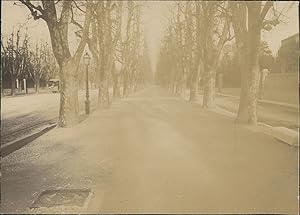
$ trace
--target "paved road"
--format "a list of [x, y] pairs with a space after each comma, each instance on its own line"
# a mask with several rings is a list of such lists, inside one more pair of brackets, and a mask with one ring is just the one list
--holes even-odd
[[[42, 127], [51, 123], [55, 123], [57, 120], [59, 109], [59, 94], [49, 93], [44, 93], [42, 94], [34, 94], [12, 97], [5, 97], [1, 99], [1, 127], [1, 144], [4, 144], [22, 137], [29, 134]], [[84, 110], [84, 101], [85, 91], [79, 91], [80, 111]], [[97, 98], [97, 90], [90, 91], [92, 95], [91, 106], [95, 109]]]
[[[57, 121], [59, 105], [59, 94], [54, 94], [50, 93], [46, 94], [33, 94], [25, 96], [5, 97], [1, 99], [2, 105], [2, 116], [1, 143], [4, 144], [10, 142], [29, 134], [50, 123], [53, 123]], [[298, 111], [273, 105], [259, 104], [258, 109], [259, 120], [273, 126], [282, 126], [297, 130], [299, 126], [299, 115]], [[236, 113], [238, 109], [238, 99], [226, 97], [218, 96], [217, 95], [216, 102], [219, 107], [227, 110]], [[94, 110], [96, 106], [97, 96], [97, 90], [91, 90], [91, 105]], [[85, 91], [79, 91], [80, 106], [80, 110], [84, 112], [84, 101]]]
[[[86, 212], [103, 213], [243, 213], [297, 213], [298, 170], [297, 149], [274, 139], [254, 129], [235, 125], [231, 118], [201, 109], [198, 104], [191, 104], [172, 96], [167, 92], [157, 87], [152, 87], [113, 104], [110, 109], [96, 111], [86, 120], [72, 129], [55, 129], [25, 147], [6, 157], [2, 161], [3, 180], [2, 185], [2, 212], [28, 212], [29, 205], [43, 189], [53, 189], [58, 187], [71, 188], [92, 188], [94, 195]], [[43, 210], [48, 213], [52, 210]]]

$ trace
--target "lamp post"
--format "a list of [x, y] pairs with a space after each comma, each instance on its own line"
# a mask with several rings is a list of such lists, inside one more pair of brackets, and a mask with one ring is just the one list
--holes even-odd
[[89, 93], [88, 77], [88, 67], [90, 63], [91, 58], [87, 52], [86, 52], [83, 58], [84, 59], [84, 63], [86, 66], [86, 94], [85, 109], [87, 116], [90, 112], [90, 108]]

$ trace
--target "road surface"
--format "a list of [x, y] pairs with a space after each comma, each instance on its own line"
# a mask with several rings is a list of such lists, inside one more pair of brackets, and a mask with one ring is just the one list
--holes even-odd
[[[59, 94], [47, 93], [49, 94], [42, 93], [44, 94], [34, 94], [12, 97], [5, 97], [1, 99], [2, 105], [2, 120], [1, 143], [4, 144], [22, 137], [31, 133], [50, 123], [54, 123], [57, 121], [59, 106]], [[282, 126], [298, 130], [298, 111], [294, 111], [290, 109], [272, 105], [262, 104], [258, 104], [258, 110], [259, 120], [273, 126]], [[216, 101], [218, 107], [236, 113], [238, 108], [239, 99], [227, 97], [217, 96]], [[79, 91], [80, 108], [81, 114], [84, 114], [84, 109], [85, 91]], [[96, 108], [97, 96], [97, 90], [91, 90], [91, 102], [92, 110]]]
[[[91, 188], [94, 193], [87, 210], [82, 212], [104, 213], [297, 213], [298, 205], [298, 163], [297, 148], [282, 143], [252, 128], [236, 125], [231, 118], [202, 109], [199, 104], [191, 104], [172, 96], [166, 91], [158, 87], [151, 87], [113, 104], [110, 109], [99, 110], [91, 114], [89, 118], [71, 129], [55, 129], [21, 149], [2, 159], [2, 172], [3, 176], [2, 187], [2, 212], [34, 212], [27, 209], [43, 189], [72, 188]], [[45, 213], [52, 213], [51, 209], [40, 210]]]
[[[57, 122], [58, 115], [59, 109], [59, 93], [44, 93], [42, 94], [34, 94], [12, 97], [7, 97], [1, 98], [1, 127], [1, 144], [5, 144], [15, 140], [31, 133], [48, 124]], [[97, 90], [91, 90], [91, 101], [92, 109], [96, 109], [97, 94]], [[80, 110], [82, 113], [84, 109], [85, 91], [79, 91]]]

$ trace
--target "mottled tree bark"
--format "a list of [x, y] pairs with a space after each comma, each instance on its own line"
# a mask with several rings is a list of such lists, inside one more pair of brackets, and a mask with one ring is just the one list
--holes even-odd
[[257, 113], [258, 85], [259, 87], [259, 50], [261, 38], [261, 32], [263, 20], [272, 4], [272, 2], [267, 2], [262, 9], [262, 2], [249, 2], [247, 3], [231, 3], [233, 11], [233, 25], [236, 36], [236, 38], [239, 56], [239, 67], [241, 71], [241, 91], [239, 108], [237, 117], [235, 121], [242, 123], [247, 123], [251, 124], [256, 125], [258, 120]]
[[35, 78], [35, 93], [37, 93], [38, 95], [40, 87], [40, 82], [39, 78]]
[[210, 70], [207, 75], [206, 79], [204, 83], [204, 88], [203, 103], [203, 107], [207, 108], [211, 108], [215, 107], [215, 86], [216, 74], [215, 70]]
[[120, 75], [116, 74], [114, 76], [113, 92], [113, 98], [115, 99], [119, 99], [121, 96], [120, 88], [119, 83], [119, 76]]
[[[68, 28], [70, 13], [71, 3], [73, 2], [68, 1], [64, 1], [64, 2], [59, 23], [53, 14], [48, 14], [47, 24], [49, 29], [52, 46], [53, 51], [59, 65], [60, 69], [59, 73], [60, 81], [60, 104], [58, 124], [59, 127], [64, 127], [71, 126], [79, 122], [79, 115], [78, 108], [79, 110], [78, 99], [78, 68], [80, 60], [86, 44], [88, 35], [88, 31], [91, 19], [91, 6], [88, 1], [87, 6], [85, 20], [83, 32], [81, 40], [74, 55], [72, 57], [69, 49], [68, 38]], [[52, 2], [43, 2], [45, 8], [49, 7], [48, 13], [57, 13]]]
[[[91, 16], [92, 4], [91, 0], [87, 0], [86, 4], [85, 19], [84, 24], [82, 27], [82, 35], [78, 46], [73, 56], [72, 57], [69, 48], [68, 34], [69, 32], [69, 25], [70, 21], [73, 22], [71, 13], [73, 1], [63, 0], [61, 2], [62, 7], [58, 9], [56, 4], [60, 1], [48, 0], [41, 0], [42, 5], [33, 4], [28, 0], [18, 0], [29, 9], [34, 19], [43, 19], [47, 24], [50, 34], [53, 53], [59, 65], [60, 71], [59, 70], [60, 82], [60, 106], [58, 124], [59, 127], [65, 127], [78, 123], [78, 87], [77, 72], [79, 63], [87, 41], [89, 32], [89, 28], [91, 20]], [[60, 16], [58, 15], [58, 11], [60, 12]]]
[[98, 107], [103, 108], [108, 108], [110, 103], [109, 99], [109, 95], [108, 86], [107, 80], [102, 80], [104, 81], [101, 81], [99, 86], [98, 93]]
[[127, 97], [129, 94], [129, 82], [128, 84], [129, 80], [128, 75], [126, 71], [124, 71], [123, 82], [123, 91], [122, 95], [123, 97]]
[[201, 57], [203, 62], [204, 84], [203, 107], [206, 108], [211, 108], [215, 106], [214, 101], [215, 103], [215, 93], [216, 73], [217, 67], [220, 61], [221, 52], [225, 43], [228, 39], [229, 27], [229, 22], [228, 18], [220, 19], [225, 23], [222, 27], [222, 32], [218, 39], [216, 45], [213, 39], [214, 33], [216, 31], [215, 26], [214, 20], [216, 19], [217, 15], [218, 8], [219, 6], [217, 2], [207, 2], [206, 4], [201, 2], [202, 9], [203, 13], [209, 15], [202, 17], [203, 33], [201, 33], [201, 45], [203, 46], [202, 51]]
[[16, 79], [12, 74], [11, 76], [11, 96], [15, 96], [16, 81]]
[[190, 85], [190, 90], [189, 101], [192, 102], [196, 101], [197, 100], [198, 84], [198, 71], [196, 71], [193, 73], [193, 77], [192, 75]]
[[201, 10], [200, 5], [198, 1], [196, 4], [196, 50], [193, 71], [191, 76], [190, 87], [190, 94], [189, 101], [192, 102], [196, 101], [197, 100], [198, 86], [199, 76], [201, 65], [200, 66], [201, 54], [201, 42], [200, 44], [201, 27], [200, 14], [201, 16], [200, 8]]
[[76, 62], [75, 63], [72, 59], [68, 59], [70, 60], [62, 62], [61, 70], [59, 74], [60, 80], [60, 102], [59, 117], [58, 126], [62, 127], [71, 126], [79, 122], [78, 113], [79, 113], [78, 94], [78, 84]]

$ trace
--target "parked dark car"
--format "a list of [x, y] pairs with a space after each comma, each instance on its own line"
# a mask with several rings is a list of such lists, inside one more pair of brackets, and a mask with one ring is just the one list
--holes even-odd
[[59, 88], [60, 82], [60, 80], [58, 79], [50, 79], [49, 82], [49, 89], [54, 93], [58, 93], [60, 90], [60, 86]]

